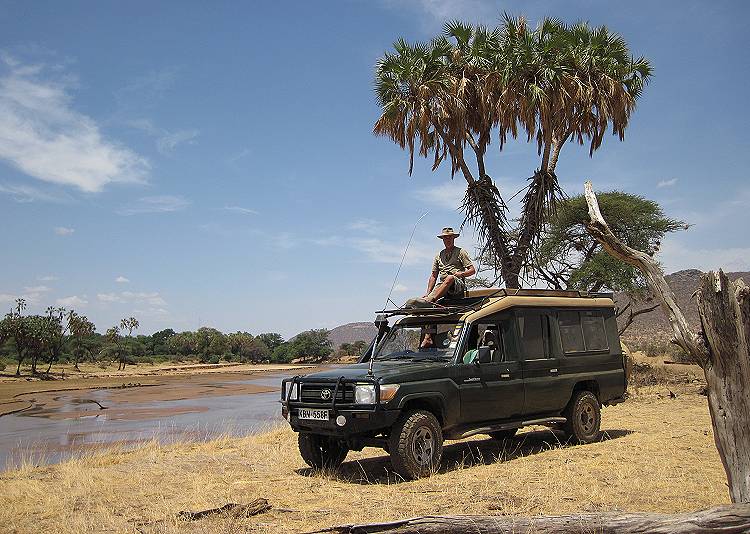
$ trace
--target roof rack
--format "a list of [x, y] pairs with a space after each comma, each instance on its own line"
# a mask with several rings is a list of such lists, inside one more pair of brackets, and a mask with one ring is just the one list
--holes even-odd
[[468, 291], [465, 297], [460, 299], [440, 300], [446, 304], [433, 307], [415, 308], [401, 308], [377, 311], [376, 313], [391, 316], [400, 315], [427, 316], [445, 316], [465, 312], [473, 308], [481, 307], [487, 300], [495, 298], [500, 299], [513, 296], [562, 297], [573, 298], [613, 298], [613, 292], [591, 292], [576, 290], [521, 289], [493, 288]]
[[576, 290], [561, 290], [539, 289], [519, 289], [497, 288], [488, 288], [484, 289], [474, 290], [467, 292], [467, 298], [478, 297], [498, 297], [500, 298], [510, 296], [534, 296], [557, 297], [582, 298], [611, 298], [614, 294], [610, 292], [591, 292]]

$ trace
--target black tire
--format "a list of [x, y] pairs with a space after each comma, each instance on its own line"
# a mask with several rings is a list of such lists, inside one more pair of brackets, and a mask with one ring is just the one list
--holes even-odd
[[489, 436], [493, 439], [498, 441], [502, 441], [513, 438], [516, 434], [518, 429], [514, 428], [512, 429], [502, 430], [489, 433]]
[[346, 457], [348, 452], [348, 447], [339, 440], [326, 436], [307, 433], [299, 433], [298, 438], [298, 442], [299, 450], [304, 461], [311, 467], [317, 469], [335, 469], [339, 467]]
[[567, 420], [562, 429], [571, 441], [582, 444], [586, 443], [590, 443], [597, 440], [600, 434], [601, 414], [601, 409], [600, 404], [595, 394], [589, 391], [578, 391], [574, 393], [573, 397], [563, 413]]
[[405, 479], [410, 480], [429, 476], [439, 468], [442, 456], [443, 442], [442, 429], [436, 417], [428, 411], [419, 410], [406, 412], [402, 415], [392, 429], [389, 439], [389, 452], [394, 470]]

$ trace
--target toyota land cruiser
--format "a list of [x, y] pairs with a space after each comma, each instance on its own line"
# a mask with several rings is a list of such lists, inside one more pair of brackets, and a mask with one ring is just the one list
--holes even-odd
[[[573, 442], [586, 443], [598, 439], [602, 406], [624, 401], [626, 386], [625, 367], [618, 335], [612, 295], [564, 291], [488, 289], [468, 292], [466, 298], [440, 302], [440, 307], [385, 310], [377, 317], [378, 334], [358, 363], [303, 376], [298, 376], [282, 381], [282, 413], [298, 436], [299, 448], [304, 461], [314, 468], [335, 468], [343, 462], [349, 450], [361, 450], [367, 446], [380, 447], [389, 452], [394, 470], [406, 479], [424, 477], [439, 468], [444, 440], [456, 440], [483, 433], [500, 440], [512, 437], [518, 429], [528, 425], [544, 425], [562, 429]], [[392, 326], [387, 323], [392, 317], [399, 317]]]

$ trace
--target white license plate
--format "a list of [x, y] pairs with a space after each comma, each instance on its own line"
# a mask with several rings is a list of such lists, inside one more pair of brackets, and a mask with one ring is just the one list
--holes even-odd
[[298, 418], [301, 419], [312, 420], [329, 421], [329, 415], [328, 410], [322, 409], [304, 409], [300, 408], [298, 411]]

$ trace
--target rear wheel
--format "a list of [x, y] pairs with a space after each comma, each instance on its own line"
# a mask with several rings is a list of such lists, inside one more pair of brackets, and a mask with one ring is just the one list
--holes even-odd
[[428, 476], [439, 468], [442, 455], [443, 439], [441, 426], [435, 416], [431, 412], [419, 410], [404, 413], [392, 429], [389, 441], [389, 450], [393, 467], [396, 472], [406, 479], [415, 479]]
[[340, 466], [346, 457], [349, 448], [339, 440], [331, 437], [316, 434], [304, 433], [299, 433], [298, 438], [298, 443], [300, 452], [303, 459], [310, 467], [318, 469], [334, 469]]
[[502, 430], [488, 433], [490, 437], [498, 441], [502, 441], [513, 438], [517, 432], [517, 427], [512, 429]]
[[589, 391], [579, 391], [574, 394], [572, 399], [563, 414], [567, 420], [563, 426], [563, 430], [568, 437], [575, 442], [580, 443], [590, 443], [596, 440], [599, 436], [601, 417], [601, 410], [599, 402], [595, 394]]

